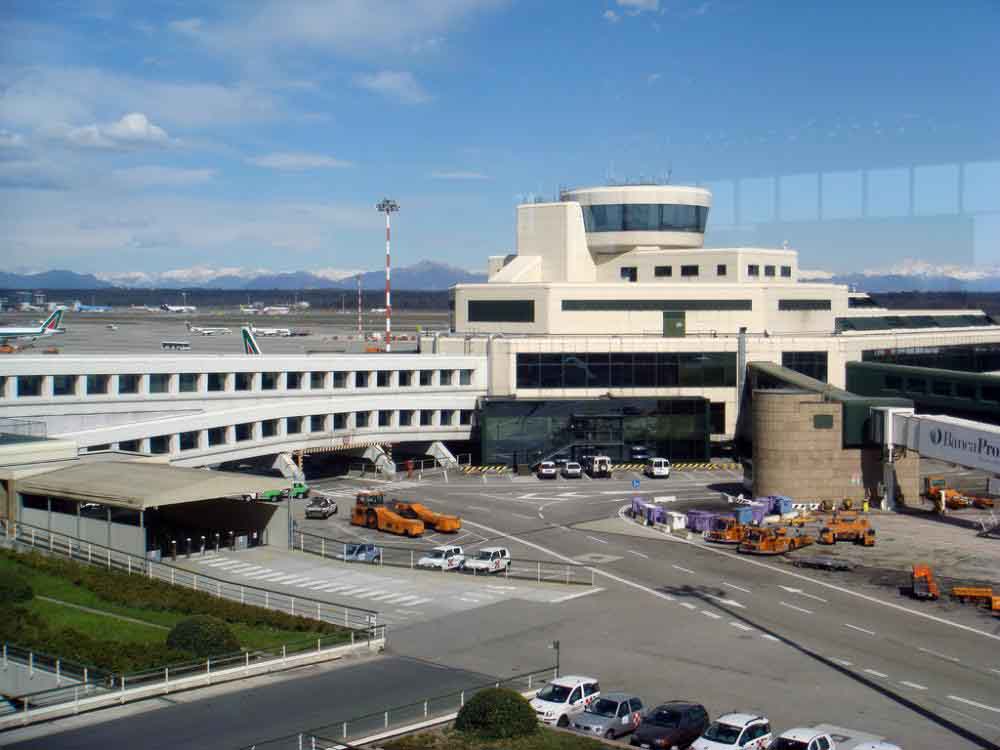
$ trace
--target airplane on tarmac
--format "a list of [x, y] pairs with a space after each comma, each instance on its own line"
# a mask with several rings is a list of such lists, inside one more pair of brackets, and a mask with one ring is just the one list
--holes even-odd
[[241, 332], [245, 354], [252, 355], [258, 355], [262, 354], [261, 350], [255, 338], [251, 327], [242, 327]]
[[251, 332], [256, 335], [264, 337], [288, 337], [292, 336], [292, 331], [288, 328], [257, 328], [251, 325], [249, 327]]
[[205, 336], [226, 335], [233, 333], [231, 329], [227, 327], [196, 327], [191, 325], [190, 322], [186, 322], [187, 329], [189, 333]]
[[23, 340], [28, 343], [33, 342], [39, 338], [43, 338], [58, 333], [65, 332], [59, 327], [64, 310], [58, 309], [36, 327], [18, 327], [0, 328], [0, 345], [6, 345], [13, 341]]
[[179, 313], [194, 313], [198, 309], [194, 306], [186, 305], [180, 305], [180, 306], [165, 304], [166, 303], [160, 305], [160, 310], [164, 312]]

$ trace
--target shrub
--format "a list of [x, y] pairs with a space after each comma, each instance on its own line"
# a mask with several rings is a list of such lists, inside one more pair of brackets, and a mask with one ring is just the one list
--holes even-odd
[[190, 652], [200, 657], [206, 657], [232, 653], [238, 650], [241, 645], [227, 624], [218, 618], [207, 615], [197, 615], [180, 621], [169, 632], [166, 642], [167, 646], [173, 649]]
[[31, 600], [34, 596], [33, 591], [29, 583], [18, 576], [17, 575], [0, 577], [0, 606], [7, 606], [25, 603]]
[[475, 733], [486, 739], [507, 739], [527, 735], [537, 731], [538, 723], [535, 713], [528, 701], [517, 692], [506, 688], [488, 688], [477, 693], [460, 709], [454, 726], [459, 731]]

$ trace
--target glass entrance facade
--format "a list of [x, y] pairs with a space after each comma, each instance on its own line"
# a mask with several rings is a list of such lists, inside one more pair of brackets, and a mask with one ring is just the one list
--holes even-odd
[[576, 461], [587, 455], [608, 455], [614, 461], [626, 462], [643, 449], [650, 455], [677, 460], [708, 461], [710, 456], [711, 417], [709, 400], [697, 397], [597, 399], [590, 400], [490, 399], [483, 402], [480, 414], [480, 433], [483, 464], [532, 465], [559, 455]]

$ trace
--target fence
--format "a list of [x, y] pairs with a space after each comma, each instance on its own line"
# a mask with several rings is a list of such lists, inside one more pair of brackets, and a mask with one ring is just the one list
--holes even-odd
[[[0, 730], [29, 723], [144, 698], [280, 670], [294, 666], [332, 659], [357, 650], [369, 650], [385, 644], [385, 626], [380, 626], [359, 636], [352, 631], [350, 644], [345, 644], [339, 639], [317, 637], [278, 646], [234, 653], [127, 674], [115, 674], [75, 665], [76, 675], [72, 684], [22, 695], [0, 705]], [[11, 644], [4, 644], [2, 668], [7, 670], [13, 661], [34, 669], [60, 670], [65, 665], [58, 658], [46, 657]]]
[[[360, 542], [324, 537], [307, 532], [297, 531], [293, 534], [293, 549], [347, 562], [384, 566], [401, 567], [413, 569], [419, 568], [419, 560], [431, 550], [411, 547], [395, 547], [376, 545], [377, 557], [373, 560], [351, 559], [347, 548], [356, 548]], [[431, 573], [440, 574], [446, 573], [485, 577], [495, 576], [561, 584], [594, 585], [595, 579], [594, 569], [588, 565], [514, 558], [508, 567], [493, 573], [481, 572], [468, 568], [458, 571], [452, 570], [428, 569]]]
[[216, 597], [334, 624], [357, 630], [367, 629], [377, 625], [377, 611], [332, 603], [227, 581], [161, 562], [154, 561], [24, 523], [0, 520], [0, 525], [8, 541], [16, 542], [40, 550], [90, 564], [166, 582], [178, 586], [204, 592]]
[[240, 750], [312, 750], [317, 748], [330, 749], [385, 739], [406, 728], [414, 726], [432, 726], [452, 719], [465, 702], [480, 690], [495, 687], [506, 687], [522, 693], [538, 689], [559, 673], [554, 666], [508, 678], [474, 685], [466, 689], [432, 697], [356, 717], [334, 721], [323, 726], [284, 736], [257, 742]]

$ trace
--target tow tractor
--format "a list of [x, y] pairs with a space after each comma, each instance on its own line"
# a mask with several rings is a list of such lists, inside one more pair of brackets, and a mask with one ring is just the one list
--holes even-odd
[[389, 509], [386, 505], [383, 493], [371, 490], [363, 490], [357, 493], [356, 502], [352, 510], [351, 524], [409, 537], [420, 537], [424, 531], [424, 523], [419, 519], [413, 519], [405, 518]]
[[704, 538], [706, 541], [720, 544], [739, 544], [743, 541], [751, 527], [738, 523], [735, 517], [729, 516], [721, 516], [713, 520], [711, 528], [705, 531]]
[[867, 519], [854, 514], [850, 515], [841, 515], [835, 512], [829, 522], [822, 527], [817, 540], [820, 544], [831, 545], [841, 541], [851, 541], [865, 547], [875, 546], [875, 530]]
[[742, 553], [768, 556], [779, 555], [810, 545], [815, 541], [812, 536], [801, 532], [794, 536], [789, 536], [787, 527], [779, 526], [775, 527], [750, 528], [743, 540], [739, 545], [738, 551]]
[[420, 520], [427, 526], [438, 532], [447, 533], [455, 533], [461, 529], [461, 521], [458, 516], [442, 514], [432, 511], [420, 502], [397, 501], [393, 505], [393, 510], [403, 518]]

